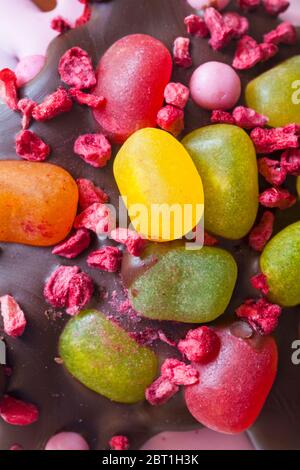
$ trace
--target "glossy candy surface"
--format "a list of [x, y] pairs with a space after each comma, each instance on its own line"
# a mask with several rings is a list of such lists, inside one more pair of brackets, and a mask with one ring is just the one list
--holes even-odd
[[55, 244], [65, 238], [71, 229], [77, 209], [78, 195], [77, 185], [69, 173], [57, 166], [44, 163], [35, 163], [15, 161], [0, 161], [0, 240], [38, 246], [47, 246]]
[[157, 360], [155, 354], [148, 348], [141, 346], [124, 330], [115, 323], [108, 319], [99, 311], [86, 310], [81, 313], [68, 322], [60, 338], [59, 350], [65, 366], [71, 374], [87, 387], [111, 400], [122, 403], [134, 403], [143, 399], [146, 387], [152, 382], [156, 374], [157, 366]]
[[210, 232], [229, 239], [238, 239], [244, 237], [250, 230], [255, 220], [258, 206], [258, 176], [255, 149], [250, 139], [243, 129], [231, 125], [222, 124], [204, 127], [196, 130], [187, 135], [182, 142], [194, 161], [203, 182], [205, 205], [205, 228]]
[[[171, 240], [180, 238], [195, 227], [203, 214], [203, 192], [201, 179], [191, 158], [182, 145], [172, 136], [166, 132], [158, 129], [146, 128], [135, 133], [125, 142], [116, 157], [114, 164], [114, 175], [121, 194], [127, 207], [132, 222], [136, 230], [149, 239], [161, 241]], [[179, 218], [168, 216], [168, 212], [162, 212], [164, 217], [156, 218], [156, 209], [163, 206], [171, 209], [176, 206], [179, 211]], [[185, 212], [184, 205], [189, 205], [191, 217], [188, 212]]]
[[216, 330], [221, 340], [221, 349], [216, 360], [204, 365], [192, 364], [199, 372], [201, 378], [198, 384], [185, 388], [185, 399], [189, 410], [196, 419], [209, 428], [223, 433], [239, 433], [251, 426], [259, 414], [273, 384], [277, 369], [277, 347], [273, 338], [256, 336], [250, 339], [245, 339], [235, 336], [227, 326]]
[[248, 106], [254, 109], [261, 114], [266, 115], [269, 119], [269, 125], [273, 127], [281, 127], [293, 123], [300, 124], [300, 55], [291, 58], [264, 73], [253, 80], [248, 84], [245, 94], [246, 101]]
[[104, 133], [108, 135], [114, 142], [121, 143], [125, 141], [127, 137], [137, 130], [146, 127], [156, 126], [156, 116], [162, 105], [164, 89], [170, 79], [172, 70], [172, 61], [169, 51], [160, 41], [148, 35], [136, 34], [124, 37], [112, 45], [100, 60], [97, 71], [97, 84], [95, 88], [95, 94], [106, 97], [107, 103], [105, 107], [94, 112], [95, 117], [99, 123]]

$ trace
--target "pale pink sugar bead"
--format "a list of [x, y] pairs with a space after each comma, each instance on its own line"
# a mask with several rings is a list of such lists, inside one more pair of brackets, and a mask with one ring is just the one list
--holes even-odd
[[77, 450], [84, 451], [89, 450], [89, 446], [85, 440], [80, 434], [73, 432], [61, 432], [51, 437], [48, 441], [45, 447], [45, 450], [50, 450], [54, 451], [61, 450]]
[[208, 7], [213, 7], [219, 9], [217, 10], [221, 10], [223, 9], [229, 4], [230, 0], [187, 0], [188, 3], [194, 8], [199, 10]]
[[45, 56], [41, 55], [34, 55], [30, 56], [27, 56], [21, 59], [17, 65], [15, 69], [15, 73], [17, 77], [17, 84], [19, 88], [31, 80], [40, 72], [44, 65], [46, 60]]
[[241, 94], [241, 82], [239, 77], [232, 67], [224, 63], [212, 61], [200, 65], [194, 72], [191, 78], [190, 85], [190, 91], [194, 102], [204, 109], [213, 110], [217, 109], [222, 110], [232, 109], [236, 104]]

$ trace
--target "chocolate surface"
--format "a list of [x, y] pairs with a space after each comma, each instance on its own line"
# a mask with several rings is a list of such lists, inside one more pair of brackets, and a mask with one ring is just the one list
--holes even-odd
[[[14, 370], [7, 387], [9, 393], [37, 404], [40, 410], [39, 422], [27, 427], [13, 427], [0, 420], [0, 449], [6, 449], [17, 442], [27, 449], [42, 449], [50, 436], [61, 430], [79, 431], [94, 449], [104, 449], [111, 435], [122, 433], [129, 437], [132, 449], [137, 449], [149, 436], [164, 430], [182, 431], [202, 426], [188, 413], [180, 393], [164, 406], [153, 407], [145, 402], [130, 406], [113, 403], [89, 390], [72, 378], [62, 365], [55, 362], [59, 335], [68, 318], [66, 314], [56, 316], [45, 302], [42, 294], [44, 281], [58, 264], [76, 264], [91, 275], [98, 288], [91, 305], [116, 318], [130, 331], [141, 331], [147, 326], [160, 326], [171, 339], [184, 335], [189, 325], [153, 322], [119, 313], [114, 298], [119, 303], [125, 298], [119, 276], [88, 268], [85, 253], [73, 262], [55, 257], [49, 248], [40, 248], [11, 244], [1, 244], [0, 261], [0, 295], [11, 293], [26, 312], [28, 325], [23, 336], [17, 339], [6, 338], [8, 363]], [[22, 90], [22, 94], [39, 101], [61, 85], [57, 71], [57, 64], [62, 54], [72, 46], [80, 46], [92, 56], [95, 65], [106, 49], [116, 40], [130, 33], [146, 33], [158, 38], [171, 50], [173, 41], [178, 36], [186, 36], [183, 18], [192, 11], [184, 0], [114, 0], [93, 5], [93, 17], [88, 24], [59, 37], [50, 46], [46, 65], [37, 78]], [[300, 449], [300, 366], [293, 365], [291, 343], [300, 336], [300, 317], [299, 308], [283, 311], [276, 334], [279, 348], [279, 370], [276, 382], [261, 414], [254, 426], [247, 432], [257, 449]], [[83, 177], [88, 178], [107, 191], [113, 204], [117, 205], [119, 196], [112, 172], [113, 157], [106, 169], [93, 169], [73, 153], [73, 142], [79, 134], [97, 131], [98, 127], [89, 109], [75, 105], [72, 111], [46, 123], [33, 123], [31, 129], [51, 145], [53, 151], [49, 161], [65, 168], [74, 178]], [[258, 257], [244, 242], [224, 242], [220, 245], [230, 249], [239, 264], [239, 279], [230, 305], [224, 317], [230, 318], [237, 306], [246, 298], [258, 294], [250, 286], [249, 277], [258, 270]], [[211, 59], [231, 63], [235, 44], [220, 52], [213, 52], [206, 40], [192, 38], [193, 67], [187, 70], [174, 66], [172, 79], [187, 84], [194, 67]], [[0, 104], [0, 159], [17, 159], [14, 148], [14, 136], [20, 129], [20, 116]], [[250, 34], [261, 41], [263, 33], [272, 29], [277, 21], [259, 11], [248, 15], [251, 23]], [[240, 74], [243, 84], [285, 58], [297, 54], [297, 48], [282, 46], [277, 56], [267, 63]], [[187, 107], [185, 133], [209, 123], [209, 113], [196, 106], [190, 101]], [[277, 215], [277, 230], [299, 218], [299, 205]], [[175, 355], [175, 349], [158, 341], [154, 346], [161, 359]], [[291, 189], [295, 192], [295, 181], [291, 179]], [[96, 240], [91, 248], [95, 248], [101, 243]]]

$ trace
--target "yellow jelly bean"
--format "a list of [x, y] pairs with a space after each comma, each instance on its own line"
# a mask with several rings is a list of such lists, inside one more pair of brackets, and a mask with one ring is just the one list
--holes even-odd
[[201, 178], [190, 156], [181, 143], [165, 131], [152, 128], [145, 128], [134, 133], [123, 145], [117, 155], [114, 164], [114, 175], [133, 226], [136, 231], [151, 240], [164, 241], [172, 240], [181, 238], [195, 227], [201, 219], [203, 212], [203, 190]]
[[76, 213], [78, 200], [78, 191], [76, 183], [69, 173], [57, 166], [45, 163], [36, 163], [16, 161], [0, 161], [0, 242], [13, 242], [37, 246], [46, 246], [53, 245], [64, 239], [71, 230]]

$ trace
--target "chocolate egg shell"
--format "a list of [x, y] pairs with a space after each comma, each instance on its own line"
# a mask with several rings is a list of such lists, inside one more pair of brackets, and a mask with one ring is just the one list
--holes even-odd
[[[130, 406], [114, 404], [77, 383], [62, 366], [56, 363], [58, 339], [67, 318], [54, 319], [45, 302], [42, 295], [43, 282], [58, 262], [49, 249], [1, 244], [0, 263], [0, 292], [15, 294], [26, 312], [29, 323], [23, 337], [19, 341], [7, 338], [8, 352], [8, 363], [14, 370], [9, 382], [9, 391], [18, 390], [23, 398], [38, 404], [41, 414], [39, 421], [26, 430], [13, 428], [0, 420], [0, 449], [8, 449], [16, 440], [26, 449], [41, 449], [51, 436], [61, 430], [78, 432], [84, 435], [92, 449], [104, 449], [113, 434], [127, 434], [134, 450], [150, 436], [164, 430], [181, 431], [199, 427], [186, 409], [180, 394], [162, 407], [152, 407], [144, 402]], [[92, 56], [95, 66], [104, 52], [118, 39], [128, 34], [143, 33], [152, 35], [163, 42], [170, 51], [175, 37], [187, 35], [182, 18], [194, 12], [183, 0], [113, 0], [93, 6], [93, 18], [88, 24], [59, 37], [50, 45], [46, 66], [36, 78], [21, 93], [39, 101], [61, 84], [57, 72], [57, 64], [62, 54], [72, 46], [80, 46]], [[259, 419], [248, 432], [257, 449], [300, 449], [300, 391], [299, 368], [291, 363], [291, 344], [299, 335], [300, 311], [296, 309], [283, 314], [276, 335], [279, 348], [279, 374]], [[44, 124], [34, 123], [31, 128], [53, 148], [53, 156], [49, 161], [66, 169], [76, 178], [81, 177], [89, 178], [107, 191], [113, 204], [117, 205], [119, 195], [112, 174], [112, 162], [104, 169], [96, 172], [73, 154], [73, 143], [79, 133], [96, 132], [98, 128], [89, 109], [75, 105], [71, 112]], [[88, 269], [84, 255], [75, 262], [92, 276], [98, 286], [108, 291], [108, 298], [95, 297], [93, 306], [118, 319], [127, 330], [142, 331], [146, 326], [157, 327], [158, 323], [144, 320], [136, 321], [123, 314], [119, 314], [110, 302], [114, 290], [121, 299], [123, 294], [118, 276]], [[256, 294], [249, 286], [249, 278], [257, 269], [257, 255], [249, 250], [246, 241], [224, 242], [220, 244], [234, 253], [241, 273], [234, 298], [226, 313], [228, 317], [243, 300]], [[13, 136], [20, 130], [20, 116], [0, 104], [0, 159], [16, 159]], [[213, 52], [206, 40], [192, 38], [192, 54], [195, 67], [211, 59], [231, 63], [235, 45], [221, 52]], [[290, 56], [297, 55], [296, 48], [282, 47], [274, 59], [241, 74], [243, 86], [251, 79]], [[264, 33], [274, 28], [277, 21], [259, 11], [248, 15], [252, 25], [251, 34], [260, 41]], [[209, 123], [210, 114], [189, 102], [186, 111], [186, 133]], [[164, 331], [173, 339], [183, 337], [186, 330], [176, 324], [163, 324]], [[172, 80], [188, 84], [193, 68], [186, 70], [175, 67]], [[299, 218], [299, 205], [279, 219], [278, 224], [287, 225]], [[155, 347], [160, 356], [173, 356], [175, 350], [159, 342]]]

